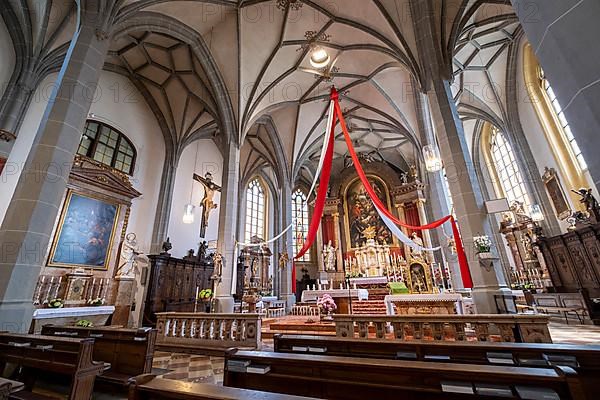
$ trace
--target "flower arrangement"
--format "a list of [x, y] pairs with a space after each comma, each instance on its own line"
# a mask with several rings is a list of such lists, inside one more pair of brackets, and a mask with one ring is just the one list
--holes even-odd
[[64, 302], [63, 300], [59, 298], [54, 298], [56, 299], [52, 299], [47, 302], [47, 307], [50, 308], [63, 308], [64, 306]]
[[93, 325], [93, 323], [91, 321], [82, 319], [84, 320], [81, 320], [77, 321], [75, 325], [79, 327], [92, 327]]
[[473, 238], [474, 243], [477, 254], [490, 252], [492, 243], [488, 236], [482, 235], [484, 236], [477, 236]]
[[101, 306], [105, 304], [105, 300], [102, 298], [94, 298], [96, 299], [92, 299], [88, 300], [88, 304], [92, 306]]
[[353, 271], [348, 273], [345, 275], [349, 278], [362, 278], [363, 276], [363, 274], [357, 271]]
[[208, 301], [212, 299], [213, 293], [211, 289], [204, 289], [200, 291], [198, 295], [198, 300], [201, 301]]
[[328, 316], [330, 314], [337, 309], [337, 305], [336, 305], [334, 300], [331, 295], [327, 294], [325, 294], [320, 298], [318, 299], [317, 304], [321, 310], [322, 309]]

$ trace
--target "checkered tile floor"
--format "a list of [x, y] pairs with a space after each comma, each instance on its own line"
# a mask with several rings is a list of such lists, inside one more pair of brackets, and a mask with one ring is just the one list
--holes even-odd
[[600, 326], [588, 325], [570, 325], [554, 322], [550, 322], [549, 329], [554, 343], [585, 344], [600, 345]]
[[167, 379], [179, 380], [197, 383], [203, 383], [222, 384], [223, 380], [224, 364], [224, 358], [198, 355], [156, 352], [154, 356], [153, 366], [159, 377]]

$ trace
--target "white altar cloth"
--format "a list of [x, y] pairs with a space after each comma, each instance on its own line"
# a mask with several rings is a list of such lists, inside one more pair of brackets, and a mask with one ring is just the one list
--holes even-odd
[[43, 319], [87, 316], [98, 315], [112, 315], [115, 310], [115, 306], [95, 306], [91, 307], [78, 307], [56, 308], [50, 308], [36, 309], [33, 314], [33, 320]]
[[352, 289], [349, 291], [348, 289], [335, 289], [331, 290], [306, 290], [302, 292], [301, 302], [311, 302], [316, 301], [325, 294], [329, 294], [334, 298], [341, 298], [348, 297], [350, 291], [350, 297], [357, 298], [360, 300], [368, 300], [369, 295], [368, 290], [364, 289]]
[[351, 285], [356, 284], [370, 285], [373, 284], [387, 284], [388, 282], [388, 278], [386, 277], [361, 277], [357, 278], [350, 278]]
[[394, 315], [394, 311], [393, 302], [399, 302], [416, 303], [420, 301], [424, 302], [429, 301], [453, 301], [455, 304], [457, 314], [463, 314], [463, 296], [457, 293], [446, 293], [442, 294], [414, 294], [392, 295], [387, 295], [384, 299], [388, 315]]

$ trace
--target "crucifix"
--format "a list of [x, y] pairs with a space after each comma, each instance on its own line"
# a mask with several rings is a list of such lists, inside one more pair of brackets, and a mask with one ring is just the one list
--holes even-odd
[[201, 202], [202, 210], [202, 216], [200, 228], [200, 237], [205, 238], [206, 230], [208, 223], [208, 219], [211, 211], [217, 208], [218, 204], [214, 203], [213, 199], [215, 192], [221, 192], [221, 187], [216, 184], [212, 181], [212, 175], [210, 172], [206, 172], [205, 177], [202, 177], [196, 174], [193, 175], [194, 180], [199, 182], [203, 185], [205, 190], [205, 194]]

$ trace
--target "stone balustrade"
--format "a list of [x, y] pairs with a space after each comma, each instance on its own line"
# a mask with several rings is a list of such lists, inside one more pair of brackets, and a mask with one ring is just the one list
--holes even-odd
[[261, 320], [259, 314], [223, 314], [166, 312], [157, 314], [157, 346], [166, 346], [172, 348], [198, 348], [225, 349], [232, 347], [257, 349], [261, 349]]
[[539, 343], [552, 343], [548, 327], [548, 317], [540, 315], [499, 315], [495, 314], [461, 315], [397, 315], [393, 316], [371, 315], [341, 315], [334, 315], [337, 337], [379, 340], [422, 340], [445, 341], [489, 341]]

